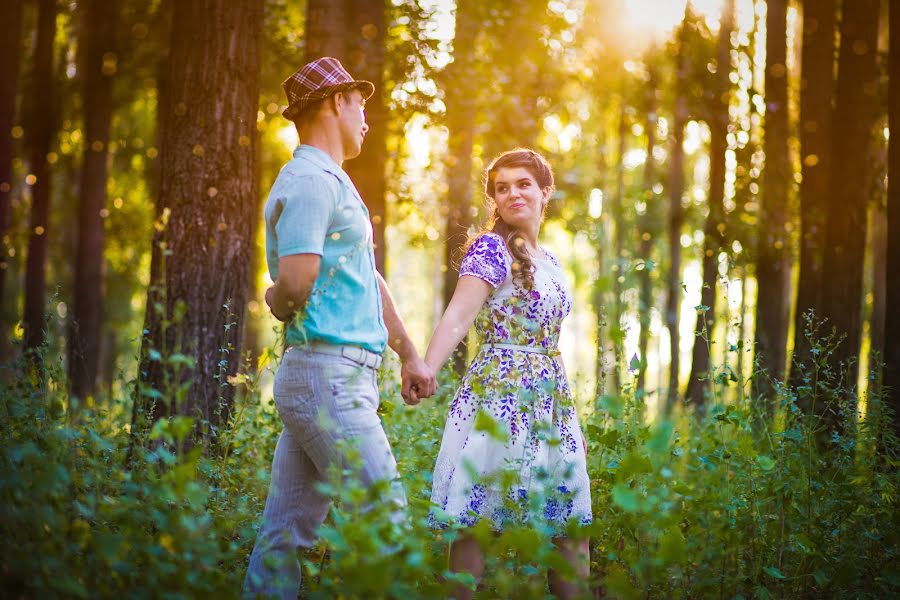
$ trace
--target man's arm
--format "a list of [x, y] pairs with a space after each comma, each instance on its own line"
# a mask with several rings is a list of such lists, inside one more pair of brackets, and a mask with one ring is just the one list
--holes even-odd
[[436, 383], [434, 371], [428, 367], [420, 357], [414, 345], [408, 335], [403, 324], [386, 283], [380, 273], [376, 272], [383, 308], [383, 316], [388, 332], [388, 344], [397, 353], [401, 360], [401, 395], [408, 404], [417, 404], [421, 398], [428, 397], [434, 394], [436, 390]]
[[317, 254], [304, 253], [284, 256], [279, 258], [278, 269], [278, 276], [273, 285], [266, 290], [265, 299], [273, 314], [279, 321], [287, 321], [296, 312], [304, 307], [311, 293], [320, 269], [321, 257]]

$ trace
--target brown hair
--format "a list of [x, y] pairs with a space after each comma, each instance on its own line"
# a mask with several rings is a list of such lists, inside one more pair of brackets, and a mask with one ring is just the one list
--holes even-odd
[[525, 168], [534, 178], [540, 189], [553, 188], [554, 180], [552, 169], [544, 157], [532, 150], [525, 148], [519, 148], [499, 154], [491, 163], [485, 173], [484, 181], [487, 204], [491, 214], [479, 232], [470, 238], [465, 245], [466, 251], [476, 238], [485, 233], [492, 232], [501, 236], [505, 241], [508, 249], [513, 258], [513, 280], [527, 290], [534, 289], [533, 263], [520, 232], [505, 222], [501, 217], [494, 200], [495, 194], [494, 186], [497, 171], [506, 168]]

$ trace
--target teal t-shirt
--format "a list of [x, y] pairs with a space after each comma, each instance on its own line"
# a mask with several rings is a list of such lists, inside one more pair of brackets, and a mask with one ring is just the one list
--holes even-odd
[[270, 191], [265, 207], [267, 267], [273, 280], [278, 278], [278, 257], [296, 254], [309, 253], [321, 255], [321, 267], [303, 317], [287, 325], [286, 332], [287, 342], [292, 345], [302, 345], [313, 341], [358, 346], [379, 353], [384, 351], [387, 340], [387, 330], [383, 321], [381, 297], [376, 277], [372, 228], [368, 211], [350, 178], [326, 152], [312, 146], [300, 145], [294, 150], [293, 157], [281, 170]]

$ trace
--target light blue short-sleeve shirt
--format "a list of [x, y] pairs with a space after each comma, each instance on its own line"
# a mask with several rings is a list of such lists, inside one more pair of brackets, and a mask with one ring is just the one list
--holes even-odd
[[383, 321], [381, 297], [376, 277], [372, 226], [368, 211], [350, 178], [326, 152], [312, 146], [300, 145], [294, 151], [292, 160], [284, 166], [272, 186], [265, 207], [267, 267], [273, 280], [278, 278], [278, 259], [283, 256], [305, 253], [321, 255], [320, 271], [302, 319], [295, 319], [286, 328], [287, 344], [300, 345], [315, 341], [336, 344], [357, 346], [379, 353], [384, 351], [387, 341], [387, 330]]

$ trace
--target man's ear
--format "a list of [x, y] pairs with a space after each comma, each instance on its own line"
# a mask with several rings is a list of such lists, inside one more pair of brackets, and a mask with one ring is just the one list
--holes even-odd
[[329, 96], [326, 102], [329, 104], [329, 108], [337, 115], [340, 116], [343, 108], [344, 98], [344, 92], [339, 91]]

